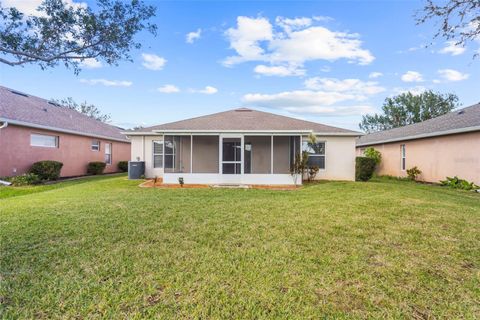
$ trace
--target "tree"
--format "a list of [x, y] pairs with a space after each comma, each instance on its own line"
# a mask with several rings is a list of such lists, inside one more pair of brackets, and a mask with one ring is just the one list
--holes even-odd
[[383, 114], [364, 115], [359, 125], [360, 129], [368, 133], [386, 130], [420, 122], [437, 117], [447, 113], [459, 106], [458, 97], [454, 94], [450, 93], [446, 94], [436, 93], [430, 90], [417, 95], [415, 95], [409, 92], [400, 94], [396, 96], [387, 98], [382, 107]]
[[[435, 38], [442, 37], [449, 41], [453, 41], [455, 45], [465, 47], [468, 42], [478, 40], [480, 36], [480, 1], [476, 0], [454, 0], [444, 1], [440, 4], [436, 4], [433, 0], [427, 0], [422, 12], [417, 15], [417, 24], [422, 24], [429, 20], [439, 20], [439, 27], [434, 36]], [[474, 58], [478, 57], [480, 53], [478, 51], [474, 54]]]
[[128, 2], [120, 0], [97, 0], [95, 13], [89, 6], [77, 5], [73, 6], [65, 3], [61, 0], [44, 0], [38, 9], [38, 15], [32, 16], [25, 16], [14, 7], [7, 8], [0, 6], [0, 62], [12, 66], [31, 64], [37, 64], [43, 69], [63, 64], [68, 68], [72, 68], [77, 75], [81, 69], [81, 63], [88, 59], [96, 59], [111, 65], [118, 65], [119, 61], [125, 59], [131, 61], [130, 50], [140, 48], [141, 44], [133, 40], [135, 35], [145, 29], [155, 35], [157, 26], [147, 21], [155, 15], [155, 8], [144, 4], [142, 0], [132, 0]]
[[108, 122], [112, 117], [108, 114], [103, 114], [98, 107], [92, 104], [89, 104], [85, 101], [80, 104], [76, 102], [70, 97], [65, 99], [57, 100], [53, 99], [52, 102], [62, 107], [65, 107], [79, 112], [102, 122]]

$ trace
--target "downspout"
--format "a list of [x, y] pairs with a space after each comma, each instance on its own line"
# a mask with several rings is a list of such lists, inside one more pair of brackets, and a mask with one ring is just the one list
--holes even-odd
[[[3, 129], [7, 127], [8, 126], [8, 122], [6, 121], [2, 121], [4, 122], [0, 122], [1, 123], [0, 128], [1, 129]], [[11, 185], [11, 183], [7, 181], [0, 180], [0, 185], [9, 186]]]
[[1, 123], [0, 128], [1, 129], [3, 129], [7, 127], [8, 126], [8, 122], [6, 121], [3, 122], [0, 122]]

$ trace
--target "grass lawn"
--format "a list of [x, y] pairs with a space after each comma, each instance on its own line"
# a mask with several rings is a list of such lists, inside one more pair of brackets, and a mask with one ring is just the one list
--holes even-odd
[[220, 189], [140, 189], [137, 182], [117, 176], [57, 184], [53, 187], [36, 187], [35, 192], [21, 195], [0, 187], [0, 246], [0, 318], [215, 318], [303, 318], [339, 317], [344, 318], [480, 318], [480, 195], [409, 182], [381, 179], [366, 183], [338, 182], [317, 183], [294, 191]]

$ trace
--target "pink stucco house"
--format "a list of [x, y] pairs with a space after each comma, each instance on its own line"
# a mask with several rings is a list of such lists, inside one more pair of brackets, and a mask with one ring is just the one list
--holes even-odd
[[365, 148], [372, 147], [381, 152], [382, 160], [377, 170], [380, 175], [388, 175], [400, 177], [407, 176], [406, 170], [416, 166], [422, 171], [420, 179], [429, 182], [438, 182], [446, 178], [456, 176], [480, 184], [480, 103], [472, 106], [451, 112], [445, 115], [419, 123], [362, 136], [357, 141], [357, 155], [362, 155]]
[[103, 161], [107, 163], [105, 173], [118, 172], [117, 162], [129, 160], [130, 156], [130, 141], [122, 134], [120, 128], [101, 122], [70, 109], [55, 104], [47, 100], [0, 86], [0, 176], [13, 176], [26, 173], [34, 162], [44, 160], [55, 160], [64, 163], [61, 173], [62, 177], [86, 175], [87, 163], [94, 161]]

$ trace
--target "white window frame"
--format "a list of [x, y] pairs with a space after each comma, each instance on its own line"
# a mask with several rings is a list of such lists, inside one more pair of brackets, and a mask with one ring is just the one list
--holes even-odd
[[400, 146], [400, 150], [401, 154], [400, 161], [401, 170], [404, 171], [406, 170], [406, 146], [405, 144], [401, 144]]
[[[320, 171], [325, 171], [326, 169], [326, 156], [327, 142], [325, 141], [316, 141], [316, 143], [323, 143], [324, 145], [324, 154], [309, 154], [309, 157], [324, 157], [324, 168], [319, 168]], [[303, 147], [304, 143], [308, 143], [308, 140], [301, 139], [301, 151], [302, 153], [305, 151]]]
[[[106, 165], [111, 165], [113, 161], [112, 160], [112, 150], [113, 148], [112, 143], [105, 143], [105, 156], [108, 155], [109, 155], [109, 162], [105, 161]], [[107, 149], [109, 149], [109, 153], [107, 153]], [[109, 146], [109, 148], [106, 147]]]
[[[30, 146], [35, 147], [54, 148], [58, 148], [59, 146], [59, 136], [45, 134], [37, 133], [31, 133], [30, 136]], [[51, 146], [38, 144], [33, 144], [35, 143], [31, 140], [34, 136], [43, 137], [47, 137], [52, 138], [52, 136], [55, 140], [55, 146]]]
[[[152, 142], [152, 167], [155, 168], [164, 168], [164, 141], [162, 140], [155, 140], [153, 141]], [[161, 156], [162, 160], [162, 162], [161, 166], [155, 166], [155, 156]], [[162, 153], [155, 153], [155, 144], [160, 144], [161, 146]]]
[[[101, 141], [98, 139], [92, 139], [91, 146], [91, 151], [97, 151], [97, 152], [101, 150]], [[95, 142], [98, 142], [98, 144], [95, 144]], [[96, 147], [98, 146], [98, 148], [94, 148]]]

